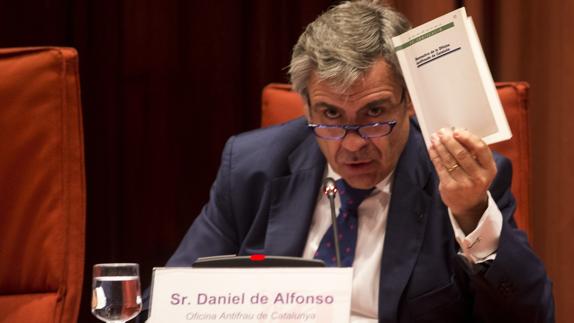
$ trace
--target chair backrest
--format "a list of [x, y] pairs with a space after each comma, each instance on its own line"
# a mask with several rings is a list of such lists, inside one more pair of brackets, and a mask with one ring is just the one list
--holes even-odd
[[[525, 82], [502, 82], [496, 84], [499, 96], [505, 111], [513, 136], [511, 140], [492, 145], [491, 148], [510, 158], [513, 165], [513, 175], [512, 190], [517, 202], [517, 210], [515, 214], [515, 219], [519, 227], [532, 236], [529, 215], [529, 191], [528, 187], [530, 179], [528, 123], [527, 114], [527, 101], [529, 85]], [[278, 124], [295, 118], [304, 114], [304, 103], [300, 96], [291, 90], [291, 86], [287, 84], [272, 83], [264, 87], [262, 95], [262, 127]]]
[[77, 322], [82, 287], [84, 259], [85, 194], [82, 128], [77, 55], [75, 50], [68, 48], [16, 48], [0, 50], [0, 260], [0, 322]]

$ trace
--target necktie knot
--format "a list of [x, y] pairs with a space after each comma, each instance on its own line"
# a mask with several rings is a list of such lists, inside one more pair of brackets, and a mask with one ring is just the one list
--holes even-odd
[[347, 182], [342, 179], [340, 179], [335, 182], [340, 197], [341, 203], [341, 210], [355, 212], [364, 199], [370, 195], [374, 188], [366, 189], [359, 189], [351, 187]]

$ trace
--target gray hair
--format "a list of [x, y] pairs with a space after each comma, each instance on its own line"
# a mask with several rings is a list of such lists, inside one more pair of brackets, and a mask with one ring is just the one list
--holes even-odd
[[309, 102], [308, 91], [308, 83], [311, 73], [316, 72], [319, 80], [326, 81], [342, 90], [348, 89], [356, 80], [367, 72], [378, 59], [383, 58], [390, 66], [399, 84], [405, 84], [402, 75], [395, 53], [391, 38], [410, 29], [410, 24], [404, 16], [390, 7], [379, 3], [375, 0], [358, 0], [360, 1], [344, 2], [331, 8], [325, 12], [309, 25], [299, 38], [293, 50], [289, 72], [293, 89], [303, 96], [306, 102]]

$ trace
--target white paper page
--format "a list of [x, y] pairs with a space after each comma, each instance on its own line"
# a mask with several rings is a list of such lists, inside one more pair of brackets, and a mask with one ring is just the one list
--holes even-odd
[[[397, 49], [397, 54], [426, 143], [430, 145], [429, 135], [444, 127], [466, 128], [480, 137], [501, 140], [509, 138], [508, 126], [485, 60], [483, 66], [487, 73], [478, 68], [476, 51], [483, 55], [479, 42], [477, 47], [471, 45], [471, 38], [467, 29], [474, 28], [472, 24], [468, 25], [465, 9], [461, 8], [418, 27], [402, 35], [395, 37], [393, 41]], [[500, 136], [502, 123], [503, 129], [507, 136]], [[497, 113], [500, 120], [497, 124]]]
[[497, 126], [498, 132], [485, 137], [482, 139], [488, 144], [498, 142], [510, 139], [512, 135], [508, 122], [489, 68], [483, 51], [480, 42], [475, 26], [471, 17], [466, 20], [466, 27], [471, 47], [473, 47], [473, 52], [477, 67], [480, 74], [487, 97]]

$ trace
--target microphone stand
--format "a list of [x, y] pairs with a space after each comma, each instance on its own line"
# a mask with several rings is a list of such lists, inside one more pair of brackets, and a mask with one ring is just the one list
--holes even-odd
[[337, 191], [335, 184], [335, 181], [329, 177], [324, 180], [324, 194], [328, 197], [330, 205], [331, 217], [333, 232], [334, 241], [336, 258], [336, 263], [337, 267], [341, 267], [341, 262], [340, 249], [338, 235], [338, 231], [336, 215], [335, 210], [335, 198]]

